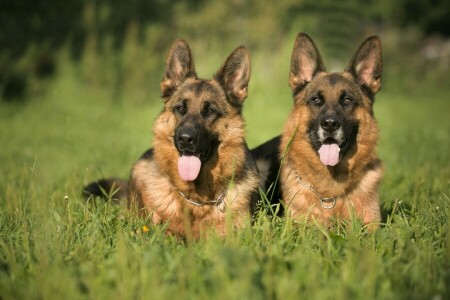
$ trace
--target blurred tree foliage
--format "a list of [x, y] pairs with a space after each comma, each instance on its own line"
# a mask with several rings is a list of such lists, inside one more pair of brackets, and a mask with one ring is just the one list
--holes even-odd
[[401, 0], [402, 6], [395, 7], [399, 17], [398, 19], [394, 19], [395, 23], [401, 26], [416, 26], [421, 29], [427, 34], [441, 34], [446, 36], [450, 36], [450, 2], [443, 0]]
[[[92, 81], [95, 74], [88, 75], [100, 63], [108, 63], [114, 74], [100, 80], [109, 80], [115, 85], [124, 84], [123, 77], [129, 65], [143, 63], [143, 72], [147, 75], [162, 64], [151, 60], [144, 62], [138, 60], [153, 54], [165, 53], [174, 36], [188, 36], [191, 40], [207, 39], [209, 45], [226, 45], [230, 42], [244, 43], [255, 50], [270, 51], [275, 49], [291, 31], [306, 31], [321, 38], [326, 44], [323, 48], [328, 50], [337, 61], [363, 36], [389, 27], [400, 28], [415, 27], [426, 34], [450, 35], [450, 20], [448, 0], [345, 0], [341, 1], [325, 0], [286, 0], [272, 1], [250, 0], [131, 0], [127, 1], [119, 0], [100, 1], [96, 0], [74, 0], [70, 1], [50, 0], [0, 0], [0, 94], [5, 98], [13, 98], [25, 91], [30, 76], [41, 78], [54, 74], [56, 67], [55, 54], [63, 47], [69, 50], [72, 59], [93, 65], [84, 72]], [[133, 53], [134, 59], [123, 53]]]

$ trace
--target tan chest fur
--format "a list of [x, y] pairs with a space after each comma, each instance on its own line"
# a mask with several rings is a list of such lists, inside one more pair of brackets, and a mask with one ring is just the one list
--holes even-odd
[[[244, 183], [235, 185], [231, 183], [213, 191], [208, 195], [201, 195], [193, 191], [177, 189], [167, 176], [162, 176], [154, 161], [140, 160], [134, 167], [132, 173], [133, 188], [129, 199], [137, 202], [142, 209], [141, 213], [151, 215], [153, 224], [162, 224], [167, 223], [167, 233], [179, 236], [198, 238], [212, 231], [225, 237], [227, 231], [242, 227], [250, 216], [250, 196], [258, 182], [258, 177], [252, 175], [245, 180], [250, 180], [253, 184]], [[181, 195], [180, 190], [188, 199], [199, 203], [217, 200], [220, 195], [224, 193], [223, 200], [219, 204], [198, 206], [190, 203]]]
[[[319, 196], [309, 189], [311, 185], [308, 181], [301, 179], [302, 183], [300, 183], [296, 173], [291, 167], [287, 166], [283, 167], [281, 175], [282, 177], [283, 197], [288, 213], [293, 219], [304, 220], [308, 220], [315, 219], [320, 223], [328, 227], [332, 226], [334, 221], [344, 220], [348, 220], [352, 215], [358, 218], [365, 224], [378, 224], [380, 220], [380, 214], [378, 200], [378, 187], [382, 174], [382, 170], [380, 165], [371, 170], [368, 170], [360, 180], [356, 181], [348, 181], [346, 187], [344, 183], [338, 183], [322, 178], [320, 182], [315, 181], [317, 185], [312, 185], [312, 188], [323, 197], [335, 197], [336, 201], [334, 206], [329, 202], [324, 202], [322, 206]], [[324, 184], [331, 188], [321, 188]], [[337, 185], [339, 188], [333, 190]]]

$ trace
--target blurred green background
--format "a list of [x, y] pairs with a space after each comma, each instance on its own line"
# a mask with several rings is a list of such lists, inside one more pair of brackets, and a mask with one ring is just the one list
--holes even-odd
[[[408, 89], [419, 81], [429, 83], [446, 84], [449, 61], [450, 9], [447, 1], [439, 0], [362, 1], [358, 0], [334, 1], [291, 0], [271, 1], [243, 0], [219, 1], [192, 0], [188, 1], [144, 0], [120, 1], [89, 1], [75, 0], [65, 3], [55, 0], [28, 1], [24, 0], [10, 1], [1, 0], [0, 9], [0, 93], [4, 101], [14, 101], [20, 98], [32, 98], [37, 91], [33, 80], [62, 76], [64, 65], [72, 64], [78, 68], [77, 80], [87, 85], [94, 85], [110, 89], [113, 101], [147, 102], [158, 88], [158, 80], [161, 76], [165, 56], [172, 41], [178, 37], [184, 37], [191, 43], [197, 58], [206, 73], [211, 72], [208, 62], [214, 62], [214, 66], [237, 45], [243, 44], [250, 48], [252, 55], [262, 59], [256, 61], [255, 72], [268, 74], [269, 79], [274, 79], [281, 63], [285, 66], [290, 57], [285, 45], [291, 46], [296, 33], [302, 31], [309, 33], [318, 43], [329, 66], [339, 68], [361, 40], [370, 34], [379, 34], [383, 38], [386, 63], [385, 82], [390, 89], [400, 84]], [[48, 91], [43, 85], [39, 92]]]
[[443, 0], [361, 1], [357, 0], [337, 1], [290, 0], [272, 1], [247, 0], [213, 1], [192, 0], [185, 1], [147, 0], [117, 1], [88, 1], [76, 0], [65, 2], [54, 0], [28, 1], [24, 0], [2, 1], [0, 7], [0, 95], [1, 138], [0, 163], [2, 167], [1, 180], [6, 182], [23, 177], [19, 169], [36, 174], [35, 178], [50, 186], [68, 181], [68, 174], [84, 181], [111, 175], [126, 176], [132, 163], [151, 143], [151, 125], [162, 106], [159, 87], [168, 50], [175, 38], [183, 37], [191, 44], [199, 77], [210, 78], [234, 48], [242, 44], [249, 48], [252, 60], [252, 76], [244, 112], [247, 123], [247, 138], [250, 148], [280, 133], [292, 104], [290, 90], [287, 84], [290, 56], [296, 34], [301, 31], [308, 33], [318, 45], [329, 70], [342, 70], [360, 43], [369, 35], [378, 34], [382, 37], [384, 62], [383, 89], [375, 106], [385, 114], [378, 116], [386, 139], [399, 138], [388, 136], [389, 128], [383, 128], [393, 108], [392, 98], [410, 99], [414, 111], [414, 101], [426, 105], [440, 98], [437, 112], [450, 107], [444, 99], [449, 96], [450, 18], [448, 2]]

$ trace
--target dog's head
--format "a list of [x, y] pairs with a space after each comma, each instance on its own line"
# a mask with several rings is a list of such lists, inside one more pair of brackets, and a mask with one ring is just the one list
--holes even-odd
[[368, 116], [373, 117], [373, 108], [374, 97], [381, 87], [382, 60], [381, 53], [381, 43], [379, 37], [373, 36], [365, 40], [357, 51], [344, 72], [338, 73], [327, 73], [320, 54], [310, 37], [301, 32], [297, 37], [293, 51], [291, 61], [289, 84], [293, 92], [295, 103], [295, 108], [298, 112], [298, 117], [304, 125], [299, 127], [300, 133], [308, 135], [311, 145], [318, 154], [321, 162], [328, 166], [336, 166], [341, 159], [355, 147], [358, 134], [362, 134], [360, 127], [363, 123], [367, 123]]
[[[186, 41], [179, 39], [173, 43], [166, 62], [165, 75], [161, 83], [162, 96], [165, 104], [164, 110], [160, 116], [154, 131], [156, 138], [160, 137], [166, 142], [171, 141], [165, 144], [168, 158], [174, 152], [178, 157], [178, 173], [183, 181], [194, 181], [205, 163], [213, 157], [221, 143], [226, 143], [228, 139], [237, 139], [243, 142], [244, 134], [244, 128], [241, 112], [242, 105], [247, 96], [247, 88], [250, 76], [250, 60], [248, 52], [245, 47], [239, 47], [234, 50], [211, 80], [201, 79], [197, 77], [191, 51]], [[155, 149], [159, 141], [155, 140]]]

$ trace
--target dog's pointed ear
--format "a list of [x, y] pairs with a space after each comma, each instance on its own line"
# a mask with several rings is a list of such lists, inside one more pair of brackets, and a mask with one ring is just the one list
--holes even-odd
[[222, 86], [227, 94], [227, 96], [234, 104], [241, 105], [248, 95], [248, 84], [250, 79], [251, 69], [251, 65], [249, 52], [244, 46], [240, 46], [233, 51], [222, 66], [216, 73], [214, 77]]
[[189, 77], [196, 78], [195, 67], [193, 57], [190, 49], [188, 44], [185, 40], [181, 39], [177, 39], [172, 45], [167, 58], [166, 63], [166, 68], [164, 77], [160, 85], [164, 101], [168, 100], [175, 89]]
[[318, 72], [325, 71], [325, 67], [319, 52], [311, 38], [306, 33], [299, 33], [296, 38], [291, 58], [291, 62], [289, 80], [289, 84], [294, 93], [300, 90], [308, 84]]
[[379, 37], [375, 36], [371, 36], [364, 41], [359, 48], [350, 62], [346, 70], [346, 71], [351, 73], [357, 80], [359, 84], [365, 87], [373, 95], [378, 92], [381, 88], [382, 66], [382, 56], [381, 41]]

